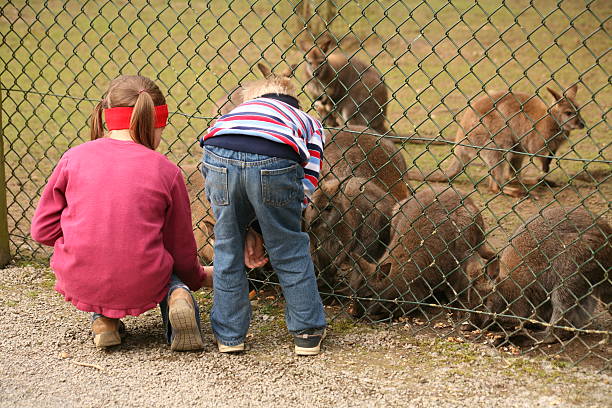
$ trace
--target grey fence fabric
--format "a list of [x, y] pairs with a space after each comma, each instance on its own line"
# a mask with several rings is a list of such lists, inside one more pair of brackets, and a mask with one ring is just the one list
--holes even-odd
[[[555, 355], [572, 363], [586, 362], [609, 368], [612, 299], [610, 225], [612, 144], [610, 140], [610, 19], [612, 8], [609, 2], [529, 1], [297, 1], [283, 0], [182, 2], [140, 1], [126, 2], [64, 1], [36, 2], [9, 0], [0, 6], [1, 114], [4, 143], [11, 251], [16, 260], [47, 259], [51, 252], [29, 238], [30, 220], [47, 177], [65, 150], [88, 139], [88, 117], [111, 79], [121, 74], [141, 74], [154, 79], [166, 93], [171, 113], [159, 150], [183, 168], [192, 199], [195, 232], [203, 264], [212, 262], [214, 220], [203, 193], [203, 181], [197, 167], [202, 153], [197, 140], [214, 120], [240, 99], [240, 85], [289, 70], [297, 85], [301, 107], [325, 123], [327, 140], [321, 185], [304, 217], [304, 227], [309, 233], [322, 296], [329, 305], [330, 319], [358, 318], [374, 322], [393, 322], [461, 341], [484, 341], [514, 350]], [[276, 285], [271, 266], [249, 272], [253, 289], [263, 293]]]

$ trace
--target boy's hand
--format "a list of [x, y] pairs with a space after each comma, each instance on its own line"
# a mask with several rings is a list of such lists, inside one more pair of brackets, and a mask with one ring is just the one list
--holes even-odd
[[255, 268], [264, 266], [268, 262], [268, 258], [265, 255], [264, 241], [261, 235], [252, 229], [249, 229], [246, 234], [245, 238], [244, 251], [244, 261], [245, 265], [249, 268]]

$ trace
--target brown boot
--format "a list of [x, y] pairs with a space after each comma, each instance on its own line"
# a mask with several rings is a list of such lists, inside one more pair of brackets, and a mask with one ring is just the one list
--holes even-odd
[[94, 336], [94, 343], [97, 347], [104, 348], [121, 344], [122, 336], [125, 332], [125, 325], [118, 319], [110, 318], [103, 316], [95, 319], [92, 323], [92, 332]]
[[195, 313], [196, 313], [192, 297], [189, 291], [182, 288], [178, 288], [173, 291], [168, 299], [169, 319], [172, 329], [171, 346], [171, 350], [176, 351], [185, 351], [202, 349], [204, 345], [199, 326], [198, 326]]

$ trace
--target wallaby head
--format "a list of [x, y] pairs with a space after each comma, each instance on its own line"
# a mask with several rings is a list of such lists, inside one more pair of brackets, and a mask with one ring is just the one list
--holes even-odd
[[493, 257], [484, 268], [467, 272], [470, 283], [470, 287], [468, 293], [468, 307], [476, 312], [470, 313], [469, 320], [473, 327], [484, 328], [490, 325], [492, 321], [491, 313], [501, 312], [503, 308], [503, 299], [495, 290], [495, 280], [499, 273], [499, 258]]
[[353, 267], [347, 275], [349, 288], [352, 288], [352, 301], [348, 309], [348, 313], [355, 318], [359, 318], [366, 316], [375, 321], [387, 318], [394, 313], [393, 307], [386, 307], [386, 302], [371, 300], [380, 295], [367, 282], [377, 279], [379, 280], [390, 274], [392, 265], [388, 262], [378, 265], [369, 262], [362, 258], [358, 258]]
[[578, 85], [575, 84], [567, 90], [564, 95], [562, 95], [552, 89], [547, 87], [548, 92], [553, 96], [554, 102], [550, 109], [550, 112], [559, 126], [565, 131], [569, 132], [575, 129], [582, 129], [585, 127], [585, 123], [580, 113], [578, 105], [575, 98], [577, 93]]
[[293, 80], [294, 65], [275, 75], [267, 66], [261, 63], [258, 63], [258, 67], [264, 76], [265, 79], [253, 81], [243, 85], [242, 92], [242, 100], [246, 101], [258, 98], [266, 94], [279, 94], [291, 96], [297, 99], [297, 90]]
[[[225, 115], [231, 111], [246, 100], [253, 99], [266, 93], [266, 92], [259, 95], [253, 96], [253, 94], [258, 93], [263, 89], [256, 88], [269, 81], [271, 81], [274, 76], [268, 66], [262, 63], [258, 63], [257, 66], [259, 70], [264, 76], [264, 80], [249, 81], [241, 86], [237, 85], [226, 94], [215, 102], [215, 110], [213, 114]], [[290, 78], [295, 67], [294, 65], [280, 73], [280, 77], [285, 78]], [[276, 91], [276, 89], [281, 89], [290, 88], [292, 84], [286, 85], [281, 83], [272, 86], [275, 90], [267, 93], [281, 93]], [[249, 89], [251, 93], [245, 100], [245, 89]], [[295, 97], [295, 90], [293, 94], [284, 93]]]
[[329, 51], [336, 43], [334, 39], [329, 34], [325, 34], [316, 41], [314, 45], [306, 41], [302, 41], [300, 44], [300, 48], [305, 52], [305, 59], [307, 63], [306, 70], [309, 75], [313, 77], [317, 77], [322, 74], [322, 69], [327, 60], [327, 55]]
[[340, 265], [344, 263], [351, 263], [354, 259], [363, 258], [373, 261], [380, 257], [389, 241], [389, 220], [394, 199], [383, 191], [378, 185], [363, 178], [351, 177], [342, 181], [335, 179], [322, 182], [319, 189], [313, 195], [311, 204], [304, 213], [305, 229], [310, 233], [313, 260], [318, 270], [329, 285], [336, 291], [340, 291], [345, 285], [338, 276]]

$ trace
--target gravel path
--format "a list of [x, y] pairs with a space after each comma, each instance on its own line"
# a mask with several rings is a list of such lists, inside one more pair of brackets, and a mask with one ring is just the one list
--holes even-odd
[[[201, 353], [174, 353], [162, 341], [162, 330], [157, 309], [137, 318], [125, 319], [130, 335], [121, 346], [107, 351], [97, 350], [90, 341], [88, 316], [75, 309], [52, 290], [52, 276], [47, 268], [8, 267], [0, 272], [0, 331], [0, 407], [156, 407], [179, 406], [221, 407], [474, 407], [612, 407], [612, 376], [587, 368], [565, 368], [546, 359], [513, 357], [482, 345], [462, 344], [426, 336], [411, 336], [404, 330], [386, 327], [372, 328], [364, 325], [348, 328], [333, 324], [322, 355], [298, 358], [292, 354], [290, 337], [285, 333], [281, 315], [255, 312], [249, 351], [242, 355], [220, 355], [211, 344]], [[205, 324], [204, 335], [210, 339], [210, 328]]]

